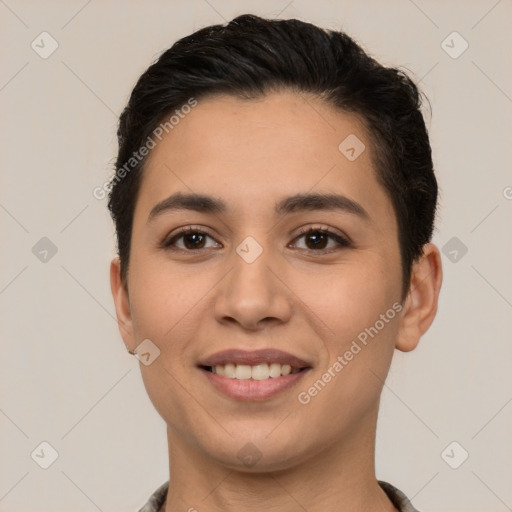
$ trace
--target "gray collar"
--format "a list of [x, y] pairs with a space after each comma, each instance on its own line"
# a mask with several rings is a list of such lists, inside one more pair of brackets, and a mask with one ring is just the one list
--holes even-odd
[[[411, 502], [404, 493], [389, 483], [382, 481], [378, 481], [380, 486], [388, 496], [395, 507], [401, 512], [419, 512], [412, 504]], [[158, 512], [166, 500], [169, 483], [168, 481], [163, 484], [152, 494], [147, 502], [138, 512]]]

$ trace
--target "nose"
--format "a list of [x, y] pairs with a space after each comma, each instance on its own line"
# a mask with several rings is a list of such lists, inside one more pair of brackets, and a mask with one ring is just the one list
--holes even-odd
[[223, 323], [237, 323], [246, 330], [260, 330], [272, 325], [277, 325], [285, 323], [290, 319], [292, 308], [291, 292], [284, 282], [285, 271], [265, 248], [254, 261], [248, 262], [235, 251], [232, 258], [232, 269], [221, 282], [215, 304], [215, 315], [218, 322]]

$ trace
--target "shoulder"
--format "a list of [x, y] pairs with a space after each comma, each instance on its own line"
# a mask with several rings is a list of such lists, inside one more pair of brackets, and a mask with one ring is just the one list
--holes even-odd
[[155, 490], [146, 503], [138, 512], [159, 512], [165, 501], [167, 496], [169, 481], [167, 481]]
[[392, 485], [386, 482], [382, 481], [378, 481], [381, 488], [382, 488], [396, 508], [401, 512], [419, 512], [412, 504], [408, 497], [401, 491]]

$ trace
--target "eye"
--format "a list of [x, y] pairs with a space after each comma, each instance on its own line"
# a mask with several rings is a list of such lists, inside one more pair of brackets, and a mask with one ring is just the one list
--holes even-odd
[[[332, 252], [338, 248], [350, 247], [351, 245], [348, 239], [339, 234], [333, 232], [327, 228], [313, 227], [308, 227], [310, 228], [300, 230], [300, 235], [294, 240], [305, 239], [305, 249], [314, 252], [319, 252], [323, 251], [328, 252]], [[335, 245], [328, 246], [329, 241], [333, 242]]]
[[[205, 245], [207, 238], [214, 239], [206, 231], [190, 226], [180, 230], [176, 233], [167, 238], [162, 242], [161, 247], [165, 249], [172, 250], [195, 251], [210, 248]], [[184, 243], [181, 245], [176, 243], [180, 241]], [[217, 244], [218, 247], [221, 244]]]
[[[189, 252], [198, 251], [214, 247], [221, 247], [207, 231], [193, 226], [188, 226], [169, 236], [161, 244], [161, 248], [168, 250]], [[293, 245], [297, 245], [296, 241], [304, 238], [306, 246], [297, 248], [316, 253], [322, 252], [327, 253], [335, 251], [339, 248], [350, 247], [351, 243], [347, 238], [324, 227], [310, 227], [300, 229], [300, 235], [294, 239]], [[213, 240], [215, 244], [208, 246], [206, 245], [207, 239]]]

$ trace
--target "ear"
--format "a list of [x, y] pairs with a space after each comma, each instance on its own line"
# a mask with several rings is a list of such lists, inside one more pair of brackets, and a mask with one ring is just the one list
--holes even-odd
[[439, 294], [442, 282], [442, 264], [439, 250], [432, 242], [424, 245], [422, 256], [413, 264], [408, 294], [405, 300], [397, 339], [396, 348], [404, 352], [412, 351], [418, 344], [421, 337], [428, 329], [432, 323], [437, 312]]
[[110, 278], [111, 290], [115, 307], [119, 330], [128, 351], [135, 352], [135, 342], [133, 332], [133, 327], [127, 286], [121, 276], [121, 267], [119, 257], [115, 257], [111, 262], [110, 269]]

